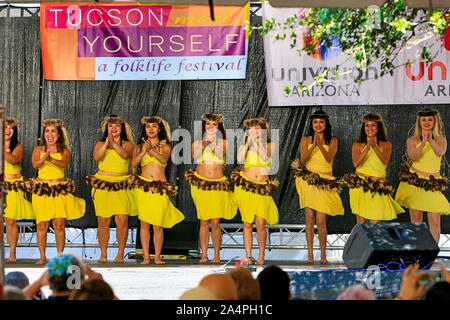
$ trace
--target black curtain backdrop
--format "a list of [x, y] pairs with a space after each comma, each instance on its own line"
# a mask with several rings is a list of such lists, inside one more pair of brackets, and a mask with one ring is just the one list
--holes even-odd
[[[243, 120], [252, 117], [267, 117], [271, 129], [280, 129], [280, 167], [275, 177], [280, 180], [280, 187], [274, 198], [280, 213], [280, 224], [304, 224], [304, 211], [300, 210], [292, 172], [289, 166], [290, 162], [299, 156], [299, 143], [306, 129], [307, 117], [318, 107], [329, 114], [334, 133], [340, 142], [334, 162], [334, 173], [337, 178], [353, 170], [351, 159], [351, 147], [359, 132], [361, 115], [368, 113], [380, 113], [385, 120], [389, 137], [393, 145], [392, 157], [388, 169], [387, 178], [397, 187], [398, 183], [397, 172], [405, 152], [408, 132], [414, 123], [416, 111], [424, 105], [372, 105], [350, 106], [325, 106], [268, 108], [262, 38], [256, 31], [251, 34], [249, 45], [247, 76], [246, 80], [161, 81], [43, 81], [40, 47], [39, 17], [0, 18], [0, 103], [7, 107], [7, 115], [19, 119], [19, 138], [25, 149], [25, 155], [22, 166], [24, 177], [35, 177], [37, 173], [31, 166], [31, 155], [41, 131], [40, 122], [48, 118], [61, 118], [67, 128], [72, 148], [72, 159], [66, 171], [67, 177], [75, 180], [78, 195], [86, 200], [86, 214], [82, 219], [66, 222], [69, 227], [84, 228], [97, 227], [97, 222], [89, 188], [85, 182], [85, 176], [95, 173], [97, 165], [92, 156], [93, 146], [101, 138], [100, 126], [105, 115], [116, 114], [125, 117], [131, 126], [136, 138], [139, 136], [141, 116], [158, 114], [169, 122], [171, 129], [184, 128], [193, 133], [193, 124], [205, 112], [224, 113], [226, 128], [243, 128]], [[184, 214], [188, 222], [197, 220], [189, 186], [184, 180], [184, 173], [192, 164], [172, 166], [171, 180], [179, 186], [179, 195], [173, 199], [174, 203]], [[350, 209], [348, 192], [345, 188], [341, 194], [345, 209], [345, 216], [329, 217], [327, 223], [329, 233], [349, 233], [356, 221]], [[431, 105], [440, 111], [445, 124], [450, 120], [450, 105]], [[450, 233], [450, 216], [442, 216], [442, 233]], [[409, 214], [399, 215], [398, 221], [409, 221]], [[252, 24], [260, 23], [261, 18], [252, 16]], [[239, 214], [233, 220], [225, 222], [241, 223]], [[129, 225], [136, 225], [138, 219], [132, 218]], [[227, 164], [226, 173], [230, 172], [234, 166]], [[444, 172], [448, 176], [448, 165]]]

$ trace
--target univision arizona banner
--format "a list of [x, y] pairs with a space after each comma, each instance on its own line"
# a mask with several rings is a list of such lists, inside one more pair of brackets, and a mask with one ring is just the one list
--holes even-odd
[[[395, 65], [399, 65], [392, 75], [380, 76], [380, 64], [375, 64], [366, 70], [356, 68], [351, 57], [342, 54], [340, 49], [338, 40], [334, 40], [333, 46], [327, 50], [321, 48], [313, 55], [308, 55], [304, 52], [300, 57], [296, 52], [296, 48], [290, 48], [291, 40], [272, 40], [273, 32], [264, 35], [264, 41], [267, 89], [269, 106], [333, 105], [390, 104], [448, 104], [450, 100], [450, 85], [447, 79], [447, 66], [450, 66], [450, 33], [448, 30], [442, 40], [436, 36], [421, 42], [420, 46], [429, 46], [433, 42], [440, 46], [440, 53], [428, 67], [425, 62], [415, 57], [416, 45], [402, 51], [397, 58]], [[306, 9], [298, 8], [273, 8], [266, 1], [263, 5], [263, 20], [274, 18], [276, 22], [282, 22], [295, 15], [299, 16]], [[339, 79], [331, 77], [329, 81], [319, 85], [314, 85], [314, 77], [318, 75], [323, 68], [329, 68], [334, 71], [338, 64], [342, 75]], [[296, 87], [302, 80], [305, 85], [312, 85], [308, 94]], [[306, 41], [299, 36], [297, 43], [304, 46]], [[359, 77], [365, 80], [360, 85], [353, 81]], [[287, 97], [284, 91], [285, 86], [291, 89]], [[417, 60], [412, 64], [407, 62]], [[299, 31], [297, 35], [304, 34]]]
[[192, 79], [245, 79], [248, 47], [248, 35], [245, 30], [245, 21], [249, 19], [249, 4], [243, 7], [233, 6], [214, 6], [215, 21], [211, 21], [209, 6], [195, 5], [152, 5], [135, 2], [107, 3], [59, 2], [41, 3], [41, 16], [40, 25], [44, 78], [48, 80], [169, 80]]

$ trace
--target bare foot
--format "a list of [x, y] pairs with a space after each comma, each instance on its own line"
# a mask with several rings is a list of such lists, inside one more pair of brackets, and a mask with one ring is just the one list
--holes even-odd
[[311, 265], [314, 264], [314, 257], [312, 256], [308, 256], [308, 259], [306, 263], [307, 265]]
[[36, 262], [37, 265], [42, 265], [46, 263], [46, 257], [42, 257], [39, 261]]
[[207, 263], [208, 262], [208, 258], [206, 257], [202, 257], [199, 262], [200, 263]]
[[150, 264], [150, 258], [144, 258], [144, 260], [139, 264], [146, 265]]
[[124, 263], [124, 260], [122, 256], [117, 256], [114, 260], [115, 263]]
[[320, 264], [324, 265], [328, 264], [328, 260], [325, 258], [321, 258], [320, 263]]
[[9, 263], [16, 263], [16, 257], [11, 256], [7, 261]]
[[253, 265], [254, 263], [253, 259], [251, 258], [253, 257], [247, 257], [245, 260], [246, 263], [248, 263], [248, 265]]
[[107, 263], [107, 257], [100, 257], [100, 260], [99, 258], [98, 263]]
[[255, 265], [258, 265], [263, 266], [264, 264], [264, 258], [258, 258], [256, 262], [255, 261]]
[[212, 259], [211, 262], [211, 263], [215, 264], [219, 264], [220, 262], [220, 257], [216, 257]]
[[153, 260], [155, 260], [155, 264], [160, 264], [158, 265], [165, 264], [165, 262], [159, 258], [154, 257], [156, 258]]

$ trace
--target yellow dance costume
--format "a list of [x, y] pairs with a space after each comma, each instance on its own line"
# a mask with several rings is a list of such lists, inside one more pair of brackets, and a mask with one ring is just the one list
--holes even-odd
[[[69, 179], [63, 182], [48, 183], [38, 181], [34, 179], [30, 181], [30, 191], [33, 193], [32, 198], [32, 205], [36, 218], [36, 223], [38, 224], [43, 221], [49, 221], [56, 218], [63, 218], [67, 220], [74, 220], [83, 217], [85, 212], [85, 200], [81, 198], [74, 196], [75, 187], [74, 181]], [[55, 165], [49, 161], [45, 161], [38, 171], [38, 178], [45, 180], [53, 180], [65, 178], [65, 169]], [[61, 153], [49, 154], [53, 159], [58, 160], [62, 159]], [[46, 154], [42, 153], [40, 159]]]
[[[185, 180], [191, 185], [191, 193], [197, 212], [197, 218], [200, 220], [206, 220], [220, 218], [229, 220], [234, 218], [237, 213], [237, 207], [233, 201], [233, 194], [231, 191], [231, 183], [228, 178], [224, 176], [218, 179], [209, 179], [200, 175], [192, 169], [185, 172]], [[212, 162], [218, 164], [224, 164], [224, 158], [219, 158], [211, 149], [208, 145], [203, 151], [201, 156], [197, 159], [197, 163], [206, 162]]]
[[[26, 195], [26, 187], [22, 176], [17, 179], [6, 179], [5, 177], [5, 182], [4, 186], [7, 191], [5, 212], [4, 216], [11, 219], [18, 220], [34, 220], [35, 218], [31, 202], [27, 200]], [[17, 174], [21, 174], [21, 163], [12, 164], [5, 160], [4, 166], [5, 174], [15, 175]], [[10, 149], [7, 149], [6, 152], [10, 153]]]
[[[392, 197], [394, 190], [391, 184], [387, 181], [372, 179], [371, 177], [386, 178], [386, 170], [387, 166], [381, 161], [372, 148], [370, 148], [363, 161], [356, 169], [356, 173], [364, 174], [372, 177], [352, 176], [357, 180], [356, 185], [349, 183], [350, 205], [352, 212], [364, 218], [372, 220], [392, 220], [396, 218], [399, 213], [405, 212], [401, 207]], [[364, 148], [368, 148], [367, 144]]]
[[106, 149], [104, 156], [98, 163], [98, 169], [104, 171], [125, 174], [121, 176], [102, 175], [97, 173], [93, 176], [86, 177], [87, 183], [92, 187], [91, 194], [93, 200], [96, 216], [105, 218], [109, 218], [115, 215], [124, 215], [135, 216], [138, 214], [132, 190], [128, 190], [128, 179], [130, 178], [129, 171], [130, 159], [123, 159], [114, 149]]
[[[138, 176], [137, 179], [138, 183], [133, 188], [133, 192], [137, 207], [139, 219], [149, 224], [159, 226], [165, 228], [170, 228], [185, 219], [184, 215], [173, 205], [169, 198], [171, 188], [175, 191], [178, 189], [170, 183], [161, 181], [157, 181]], [[158, 159], [147, 154], [145, 154], [141, 160], [141, 168], [152, 162], [162, 167], [166, 167], [167, 164], [161, 163]]]
[[[441, 176], [432, 178], [425, 176], [410, 169], [408, 165], [403, 165], [400, 174], [400, 182], [395, 199], [402, 206], [414, 210], [437, 213], [446, 215], [450, 214], [450, 203], [442, 192], [447, 188], [447, 180]], [[412, 162], [412, 166], [420, 171], [428, 173], [435, 173], [440, 171], [442, 157], [436, 155], [428, 141], [427, 141], [418, 160]]]
[[[327, 172], [332, 172], [332, 164], [326, 160], [319, 148], [315, 148], [312, 152], [304, 167], [302, 169], [297, 166], [301, 164], [300, 160], [296, 160], [297, 167], [293, 165], [296, 175], [295, 179], [296, 187], [299, 197], [300, 208], [310, 208], [316, 211], [333, 216], [344, 214], [344, 208], [339, 194], [340, 190], [340, 186], [333, 175], [324, 174]], [[325, 150], [329, 151], [329, 145], [324, 145]], [[308, 148], [312, 149], [312, 143]]]
[[[271, 195], [277, 190], [279, 183], [277, 180], [270, 180], [263, 182], [259, 182], [252, 180], [248, 177], [239, 168], [235, 168], [231, 174], [231, 178], [234, 182], [234, 198], [235, 202], [238, 206], [241, 216], [243, 222], [250, 223], [254, 223], [255, 216], [258, 216], [266, 220], [267, 224], [274, 225], [278, 223], [279, 219], [278, 209]], [[256, 152], [248, 150], [245, 161], [244, 168], [255, 167], [261, 167], [270, 169], [272, 163], [272, 159], [262, 160]]]

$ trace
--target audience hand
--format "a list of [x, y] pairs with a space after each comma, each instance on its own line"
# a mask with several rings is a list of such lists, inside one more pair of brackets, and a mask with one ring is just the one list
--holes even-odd
[[419, 269], [419, 265], [415, 264], [416, 265], [409, 265], [405, 270], [403, 274], [402, 282], [400, 291], [396, 299], [397, 300], [415, 300], [419, 298], [423, 294], [425, 286], [424, 284], [418, 286], [418, 281], [426, 274], [422, 273], [417, 273], [418, 269]]

